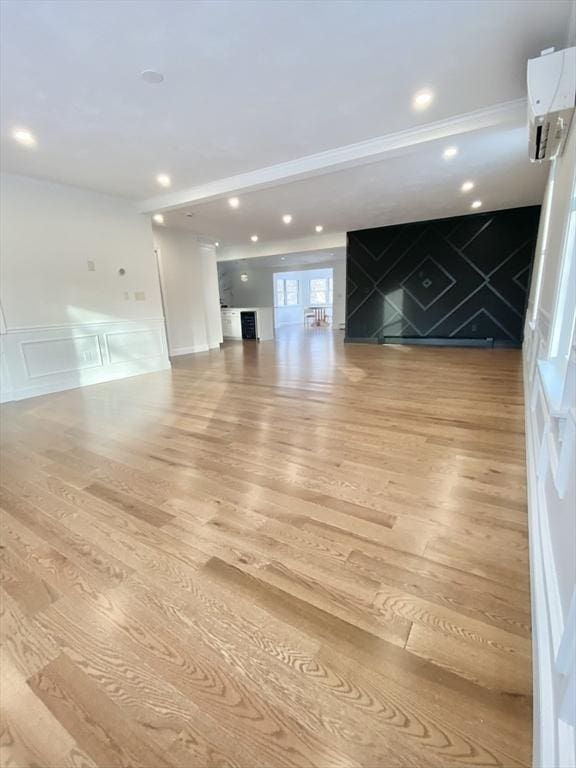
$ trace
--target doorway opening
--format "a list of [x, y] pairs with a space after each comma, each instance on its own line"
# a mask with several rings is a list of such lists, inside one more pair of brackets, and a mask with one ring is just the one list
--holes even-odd
[[273, 273], [274, 309], [274, 323], [276, 329], [285, 326], [323, 327], [333, 328], [334, 314], [333, 310], [334, 300], [334, 281], [333, 268], [324, 268], [320, 269], [296, 270]]

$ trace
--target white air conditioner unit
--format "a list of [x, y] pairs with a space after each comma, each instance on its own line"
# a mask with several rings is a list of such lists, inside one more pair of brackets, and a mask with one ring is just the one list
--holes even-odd
[[562, 153], [565, 141], [575, 108], [576, 100], [576, 46], [556, 52], [552, 48], [542, 52], [541, 57], [528, 60], [527, 73], [529, 133], [529, 155], [531, 161], [536, 162], [553, 159]]

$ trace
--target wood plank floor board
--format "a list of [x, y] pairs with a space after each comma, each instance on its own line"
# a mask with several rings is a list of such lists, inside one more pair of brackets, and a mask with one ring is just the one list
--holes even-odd
[[[93, 682], [96, 686], [129, 715], [131, 728], [146, 740], [150, 740], [163, 751], [168, 751], [186, 729], [197, 729], [215, 732], [219, 730], [222, 744], [231, 743], [231, 735], [201, 713], [195, 703], [183, 696], [179, 691], [156, 674], [154, 670], [121, 643], [116, 642], [107, 620], [94, 612], [90, 612], [89, 621], [78, 623], [75, 601], [64, 601], [39, 617], [39, 623], [58, 643], [68, 656]], [[196, 736], [198, 750], [202, 744], [201, 733]], [[205, 753], [216, 745], [205, 744]]]
[[[441, 762], [452, 759], [457, 749], [467, 749], [478, 757], [483, 751], [479, 742], [463, 745], [461, 740], [467, 729], [469, 721], [459, 719], [453, 711], [450, 722], [455, 729], [446, 740], [447, 725], [442, 715], [442, 708], [437, 705], [438, 695], [434, 693], [427, 705], [423, 706], [421, 689], [416, 690], [412, 687], [405, 688], [388, 677], [378, 690], [374, 685], [374, 666], [370, 663], [370, 669], [349, 660], [343, 663], [341, 655], [337, 664], [320, 660], [325, 647], [320, 637], [314, 640], [300, 631], [296, 636], [292, 624], [265, 619], [257, 613], [254, 624], [242, 618], [254, 612], [254, 607], [240, 596], [234, 585], [229, 592], [229, 602], [224, 605], [222, 591], [215, 592], [212, 580], [203, 578], [203, 570], [194, 576], [197, 587], [195, 595], [210, 607], [199, 614], [196, 602], [183, 595], [181, 601], [172, 594], [170, 598], [157, 597], [151, 589], [148, 580], [139, 583], [131, 592], [144, 602], [155, 607], [168, 618], [177, 614], [183, 625], [197, 627], [207, 623], [208, 642], [215, 623], [224, 625], [230, 646], [240, 641], [240, 650], [252, 646], [286, 665], [297, 668], [309, 679], [347, 705], [380, 718], [379, 728], [409, 729], [407, 735], [417, 740], [430, 737], [429, 750], [437, 750], [434, 756], [430, 755], [430, 764], [439, 757]], [[510, 733], [502, 732], [500, 719], [494, 719], [489, 727], [498, 729], [500, 758], [512, 765], [517, 762], [510, 747]], [[490, 720], [490, 712], [483, 710], [478, 720]], [[414, 719], [426, 721], [420, 723], [421, 729], [413, 727]], [[405, 705], [413, 708], [410, 714], [402, 710]], [[435, 711], [437, 719], [427, 719]], [[352, 678], [363, 681], [355, 685]], [[347, 676], [341, 677], [344, 669]], [[410, 689], [412, 696], [407, 696]]]
[[80, 748], [86, 751], [101, 766], [120, 766], [141, 765], [147, 768], [164, 768], [170, 765], [164, 758], [160, 749], [156, 749], [150, 739], [144, 740], [141, 733], [136, 733], [132, 724], [121, 708], [117, 705], [96, 686], [65, 653], [61, 653], [57, 658], [28, 680], [28, 685], [73, 738]]
[[459, 611], [462, 615], [479, 619], [526, 638], [530, 637], [530, 614], [528, 606], [518, 604], [523, 598], [522, 592], [505, 583], [499, 583], [476, 574], [439, 562], [428, 556], [419, 556], [406, 552], [400, 552], [388, 547], [382, 549], [377, 558], [358, 550], [353, 550], [347, 561], [348, 565], [387, 586], [396, 588], [406, 594], [414, 595]]
[[2, 648], [0, 652], [0, 659], [2, 671], [2, 691], [0, 703], [0, 757], [2, 766], [19, 765], [60, 766], [66, 755], [76, 745], [73, 736], [53, 715], [27, 684], [26, 678], [14, 664], [9, 654]]
[[48, 607], [61, 596], [59, 592], [41, 575], [13, 551], [7, 550], [2, 552], [0, 561], [1, 565], [0, 583], [7, 594], [11, 596], [27, 615], [31, 615]]
[[60, 764], [62, 768], [99, 768], [95, 762], [84, 752], [77, 747], [73, 747], [63, 758]]
[[[393, 618], [402, 617], [412, 622], [409, 640], [406, 647], [415, 648], [422, 631], [427, 636], [435, 632], [437, 637], [431, 636], [429, 658], [442, 666], [444, 656], [436, 658], [433, 648], [437, 643], [441, 648], [450, 647], [453, 642], [457, 645], [470, 670], [487, 667], [489, 671], [489, 678], [474, 677], [477, 681], [490, 687], [496, 687], [505, 694], [529, 693], [531, 689], [531, 646], [529, 640], [476, 619], [463, 617], [461, 613], [414, 596], [409, 596], [383, 585], [374, 602], [384, 615]], [[506, 680], [512, 680], [513, 690], [508, 689]]]
[[[258, 680], [263, 673], [270, 690], [275, 689], [278, 700], [302, 718], [302, 710], [306, 711], [309, 725], [312, 717], [319, 732], [327, 729], [334, 739], [338, 739], [359, 758], [363, 752], [362, 764], [371, 764], [380, 761], [383, 753], [395, 748], [406, 756], [415, 742], [417, 747], [414, 759], [418, 757], [423, 740], [428, 750], [428, 765], [443, 765], [455, 756], [473, 755], [489, 763], [498, 759], [482, 750], [481, 745], [472, 743], [430, 720], [414, 724], [419, 712], [402, 712], [402, 699], [390, 699], [390, 686], [387, 686], [386, 695], [374, 688], [366, 677], [361, 685], [355, 685], [328, 665], [323, 665], [299, 644], [298, 649], [289, 645], [267, 625], [265, 632], [231, 613], [225, 619], [221, 606], [216, 612], [206, 611], [199, 615], [195, 604], [188, 602], [175, 605], [173, 599], [158, 597], [145, 585], [140, 584], [129, 592], [150, 608], [179, 623], [182, 633], [192, 634], [205, 642], [208, 647], [222, 647], [226, 656], [236, 665], [240, 664], [248, 677]], [[373, 736], [360, 739], [358, 735], [363, 729], [363, 718], [367, 715], [376, 719]], [[301, 671], [299, 686], [290, 681], [288, 688], [282, 674], [286, 666]], [[500, 754], [500, 759], [510, 759], [510, 765], [517, 764], [514, 758]], [[404, 735], [413, 737], [404, 744]]]
[[51, 516], [60, 519], [76, 514], [76, 509], [69, 499], [64, 498], [62, 494], [57, 492], [57, 487], [51, 480], [50, 476], [41, 471], [36, 471], [22, 465], [16, 465], [5, 457], [2, 457], [2, 470], [1, 477], [2, 485], [17, 497], [29, 502]]
[[60, 552], [88, 570], [96, 573], [110, 584], [116, 584], [123, 580], [130, 571], [124, 564], [98, 548], [88, 539], [75, 533], [61, 521], [56, 520], [44, 514], [42, 510], [23, 500], [19, 499], [4, 488], [0, 487], [0, 506], [31, 530], [36, 533]]
[[59, 651], [58, 647], [51, 636], [43, 633], [33, 618], [23, 611], [19, 604], [1, 587], [0, 592], [0, 639], [3, 653], [10, 658], [12, 664], [25, 679], [45, 666], [57, 656]]
[[223, 349], [177, 359], [169, 370], [1, 406], [1, 614], [0, 760], [3, 767], [40, 768], [404, 768], [483, 766], [526, 768], [531, 764], [531, 645], [521, 359], [518, 351], [344, 345], [337, 331], [285, 327], [271, 344], [224, 344]]
[[280, 703], [270, 691], [264, 699], [261, 694], [262, 687], [249, 677], [237, 658], [232, 659], [233, 664], [226, 663], [212, 643], [211, 647], [183, 632], [181, 624], [174, 620], [168, 629], [164, 618], [139, 601], [131, 600], [128, 606], [125, 596], [117, 591], [112, 591], [90, 606], [90, 614], [94, 609], [108, 625], [108, 631], [117, 643], [143, 660], [188, 699], [201, 707], [206, 714], [217, 720], [225, 716], [227, 727], [236, 738], [245, 739], [251, 751], [265, 754], [271, 765], [314, 765], [317, 759], [321, 765], [359, 765], [350, 755], [339, 752], [331, 746], [327, 735], [322, 741], [303, 717], [296, 720], [285, 705]]
[[468, 717], [480, 724], [489, 723], [488, 732], [494, 737], [501, 734], [500, 745], [515, 745], [512, 753], [530, 754], [531, 741], [525, 738], [524, 729], [531, 716], [531, 696], [504, 697], [500, 691], [480, 686], [444, 667], [440, 667], [424, 659], [404, 652], [400, 647], [385, 641], [353, 624], [341, 620], [333, 614], [318, 608], [268, 583], [214, 558], [199, 572], [208, 574], [212, 583], [220, 584], [229, 590], [231, 598], [252, 600], [282, 621], [305, 632], [322, 644], [321, 654], [337, 658], [335, 669], [364, 668], [369, 676], [377, 674], [384, 676], [382, 690], [388, 691], [391, 681], [407, 689], [416, 698], [435, 706], [447, 698], [452, 702], [448, 718], [444, 709], [445, 721], [452, 722], [452, 718], [459, 713], [468, 713]]

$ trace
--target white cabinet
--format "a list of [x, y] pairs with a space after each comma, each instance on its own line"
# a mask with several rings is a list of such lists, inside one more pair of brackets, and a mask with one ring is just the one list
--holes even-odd
[[253, 308], [241, 308], [221, 308], [222, 328], [223, 339], [227, 339], [242, 340], [242, 335], [241, 312], [255, 312], [256, 320], [257, 337], [259, 341], [270, 340], [274, 338], [274, 321], [273, 308], [269, 307]]
[[223, 338], [234, 339], [242, 339], [241, 320], [240, 309], [221, 309], [222, 325], [222, 330]]

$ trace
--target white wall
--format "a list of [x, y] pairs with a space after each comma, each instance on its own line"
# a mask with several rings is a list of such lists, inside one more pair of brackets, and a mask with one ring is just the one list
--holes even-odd
[[[221, 300], [232, 307], [255, 306], [274, 306], [273, 274], [281, 272], [279, 268], [259, 267], [256, 260], [246, 260], [239, 265], [226, 262], [219, 262], [218, 266], [220, 275]], [[323, 263], [317, 266], [312, 265], [308, 266], [296, 265], [282, 267], [282, 272], [294, 277], [294, 273], [303, 272], [302, 281], [310, 279], [308, 273], [318, 269], [333, 268], [334, 298], [333, 311], [335, 329], [345, 322], [346, 265], [344, 259]], [[248, 276], [248, 282], [242, 282], [239, 275], [244, 271]]]
[[[126, 200], [81, 189], [20, 176], [6, 174], [1, 177], [1, 227], [0, 302], [3, 311], [2, 346], [2, 399], [17, 399], [162, 368], [169, 366], [167, 354], [158, 277], [149, 222]], [[89, 272], [88, 261], [93, 261], [94, 270]], [[123, 277], [117, 273], [121, 267], [127, 272]]]
[[218, 346], [222, 340], [219, 304], [218, 279], [214, 247], [200, 243], [196, 235], [188, 231], [154, 226], [154, 243], [158, 256], [170, 354], [174, 356], [204, 351]]
[[[241, 267], [232, 266], [219, 262], [218, 267], [220, 274], [226, 278], [220, 277], [220, 286], [225, 282], [228, 287], [227, 291], [221, 293], [221, 299], [230, 307], [270, 307], [274, 306], [273, 281], [274, 269], [256, 266], [249, 261], [242, 263]], [[240, 276], [244, 271], [247, 275], [247, 281], [243, 282]]]
[[[552, 768], [575, 765], [576, 666], [576, 353], [574, 332], [576, 299], [576, 244], [568, 239], [570, 211], [576, 206], [576, 123], [573, 124], [564, 154], [552, 164], [542, 212], [527, 317], [523, 350], [525, 393], [527, 457], [529, 489], [530, 553], [532, 592], [534, 672], [534, 765]], [[554, 338], [558, 330], [565, 331], [566, 347], [557, 354]]]
[[[21, 176], [1, 175], [1, 273], [2, 284], [0, 296], [8, 328], [55, 325], [77, 322], [126, 319], [158, 318], [162, 316], [159, 288], [148, 220], [136, 212], [132, 204], [123, 199]], [[134, 301], [134, 291], [144, 291], [144, 301]], [[88, 271], [87, 260], [94, 260], [95, 272]], [[123, 278], [117, 274], [121, 266], [127, 271]]]

